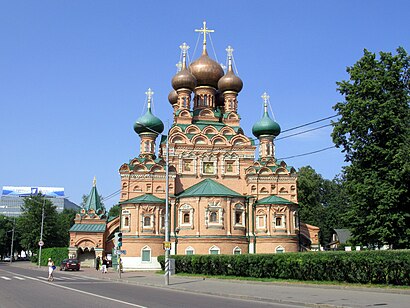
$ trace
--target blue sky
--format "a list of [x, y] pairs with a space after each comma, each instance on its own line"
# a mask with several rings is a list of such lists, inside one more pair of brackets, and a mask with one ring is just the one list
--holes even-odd
[[[193, 30], [201, 28], [203, 19], [212, 30], [212, 40], [218, 62], [225, 62], [227, 45], [233, 46], [235, 62], [244, 87], [238, 98], [242, 126], [248, 136], [252, 136], [251, 127], [262, 115], [262, 93], [267, 90], [275, 117], [283, 130], [333, 115], [332, 105], [343, 99], [336, 91], [336, 82], [347, 78], [346, 67], [354, 64], [363, 54], [364, 47], [373, 52], [394, 51], [400, 45], [410, 52], [409, 1], [221, 1], [1, 1], [0, 6], [0, 130], [2, 137], [0, 156], [0, 186], [62, 186], [70, 200], [80, 204], [82, 195], [89, 193], [95, 175], [99, 193], [106, 197], [120, 188], [119, 166], [139, 154], [139, 139], [133, 130], [133, 123], [143, 112], [147, 87], [154, 90], [154, 113], [164, 121], [172, 123], [172, 110], [167, 98], [180, 54], [179, 45], [186, 41], [190, 47], [190, 59], [196, 59], [200, 54], [200, 45], [193, 55], [198, 36]], [[330, 137], [331, 127], [276, 141], [276, 157], [282, 158], [319, 150], [333, 145]], [[310, 165], [325, 178], [331, 179], [340, 172], [345, 160], [339, 149], [332, 149], [315, 154], [287, 159], [287, 163], [297, 168]], [[118, 196], [105, 201], [109, 208], [118, 201]], [[215, 59], [212, 47], [208, 45], [209, 55]], [[315, 126], [328, 124], [326, 120]]]

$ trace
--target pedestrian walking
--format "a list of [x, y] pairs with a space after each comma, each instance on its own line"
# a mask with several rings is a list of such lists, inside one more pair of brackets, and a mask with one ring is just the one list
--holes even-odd
[[107, 268], [108, 262], [106, 257], [104, 257], [102, 263], [102, 273], [107, 273]]
[[95, 263], [96, 261], [95, 266], [96, 270], [99, 271], [100, 267], [100, 261], [101, 263], [100, 256], [97, 257]]
[[50, 258], [48, 258], [48, 264], [47, 262], [48, 268], [48, 281], [54, 281], [53, 273], [56, 268], [56, 267], [52, 259]]

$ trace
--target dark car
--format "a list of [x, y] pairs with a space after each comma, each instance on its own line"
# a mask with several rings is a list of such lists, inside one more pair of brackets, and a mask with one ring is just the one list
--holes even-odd
[[76, 259], [65, 259], [61, 262], [60, 267], [60, 271], [63, 270], [65, 271], [70, 269], [74, 271], [74, 270], [79, 271], [80, 269], [80, 262]]

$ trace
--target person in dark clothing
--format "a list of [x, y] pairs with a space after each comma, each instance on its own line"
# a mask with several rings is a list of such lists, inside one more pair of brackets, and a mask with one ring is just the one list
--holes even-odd
[[102, 273], [107, 273], [107, 269], [108, 261], [106, 257], [104, 257], [102, 263]]
[[99, 255], [96, 259], [95, 267], [97, 271], [100, 269], [100, 263], [101, 261]]

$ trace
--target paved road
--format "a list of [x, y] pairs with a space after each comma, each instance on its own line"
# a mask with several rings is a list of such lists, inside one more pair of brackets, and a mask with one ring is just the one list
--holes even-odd
[[56, 273], [54, 282], [47, 282], [46, 271], [42, 271], [26, 268], [0, 266], [0, 307], [4, 308], [27, 307], [99, 307], [159, 307], [240, 307], [295, 307], [295, 306], [221, 297], [159, 288], [139, 286], [91, 277], [82, 276], [81, 272], [74, 275], [66, 273]]
[[[302, 284], [259, 283], [227, 280], [207, 279], [192, 277], [170, 277], [170, 286], [165, 286], [163, 276], [150, 272], [127, 272], [122, 275], [122, 279], [118, 280], [118, 274], [111, 271], [104, 275], [94, 269], [85, 268], [78, 272], [56, 272], [56, 285], [64, 285], [81, 289], [82, 285], [88, 285], [87, 290], [106, 296], [110, 295], [114, 298], [123, 300], [129, 297], [136, 303], [150, 307], [162, 307], [156, 305], [152, 306], [143, 301], [137, 303], [136, 299], [144, 300], [153, 296], [155, 300], [157, 295], [165, 296], [166, 307], [210, 307], [216, 305], [225, 307], [225, 303], [209, 301], [207, 295], [218, 295], [226, 299], [240, 299], [253, 300], [252, 306], [247, 303], [239, 304], [235, 302], [227, 302], [226, 306], [233, 304], [237, 307], [258, 307], [255, 302], [259, 302], [262, 306], [268, 304], [280, 304], [316, 307], [384, 307], [401, 308], [410, 307], [410, 290], [396, 289], [367, 288], [330, 286], [317, 286]], [[3, 284], [2, 279], [3, 274], [2, 269], [15, 272], [29, 270], [34, 277], [47, 277], [46, 268], [39, 269], [28, 262], [16, 262], [11, 266], [0, 263], [0, 295], [2, 295], [1, 288]], [[121, 298], [115, 297], [122, 290], [127, 290], [131, 295], [123, 294]], [[203, 294], [204, 298], [190, 298], [196, 294]], [[98, 293], [100, 289], [109, 289], [104, 293]], [[79, 279], [70, 281], [66, 278]]]

